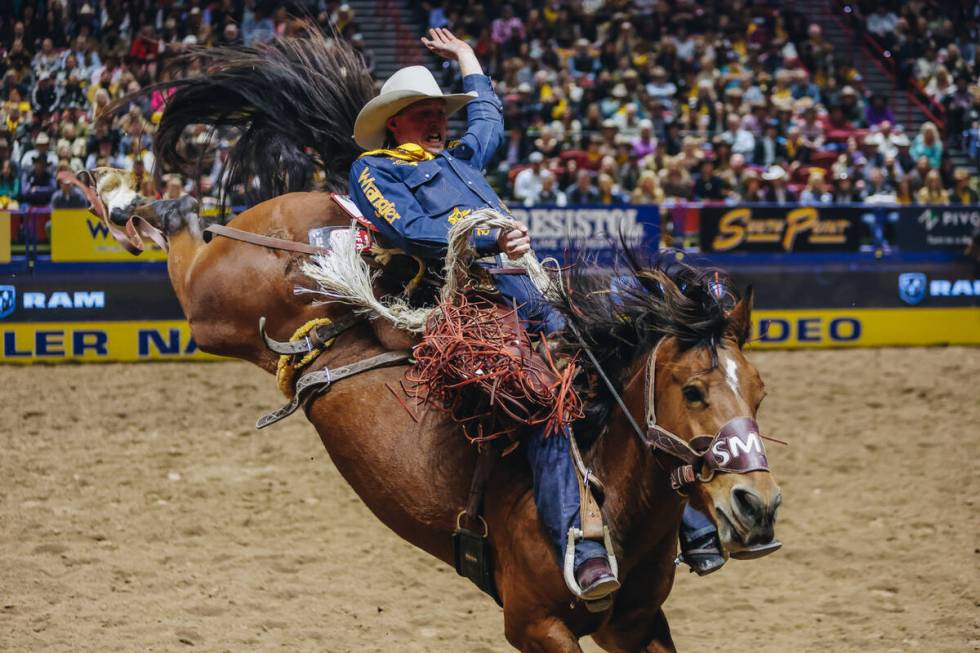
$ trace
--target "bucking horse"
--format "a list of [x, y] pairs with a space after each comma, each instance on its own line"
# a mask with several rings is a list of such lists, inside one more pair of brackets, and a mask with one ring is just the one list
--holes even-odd
[[[336, 371], [358, 369], [358, 363], [404, 349], [412, 341], [381, 319], [365, 319], [349, 305], [295, 290], [312, 286], [305, 264], [317, 249], [307, 241], [310, 230], [330, 226], [350, 228], [351, 216], [334, 195], [345, 193], [348, 170], [359, 152], [351, 136], [357, 111], [374, 95], [372, 80], [357, 54], [333, 40], [314, 34], [251, 48], [217, 48], [190, 54], [203, 60], [205, 73], [143, 90], [162, 92], [169, 98], [153, 143], [159, 170], [194, 173], [202, 155], [184, 149], [185, 129], [235, 129], [239, 133], [225, 163], [222, 188], [240, 187], [253, 205], [233, 218], [216, 236], [193, 199], [159, 200], [137, 197], [124, 174], [98, 170], [89, 191], [94, 207], [133, 252], [150, 236], [167, 249], [169, 276], [198, 346], [206, 352], [246, 360], [274, 374], [284, 353], [270, 350], [269, 343], [287, 343], [304, 324], [337, 324], [305, 372], [330, 370], [335, 375], [304, 406], [334, 464], [373, 513], [401, 537], [448, 564], [454, 564], [453, 537], [461, 507], [466, 504], [478, 455], [452, 419], [440, 410], [407, 411], [394, 391], [412, 365], [405, 355], [345, 376]], [[662, 270], [628, 254], [618, 273], [570, 274], [557, 304], [578, 336], [569, 343], [590, 350], [581, 365], [606, 377], [591, 399], [606, 406], [597, 436], [582, 456], [591, 474], [602, 480], [602, 517], [607, 526], [622, 585], [607, 608], [595, 613], [569, 594], [552, 546], [537, 519], [529, 467], [521, 456], [505, 456], [488, 472], [482, 513], [493, 561], [493, 581], [504, 612], [506, 639], [520, 651], [580, 652], [579, 639], [590, 634], [605, 651], [676, 651], [662, 606], [673, 584], [679, 522], [687, 500], [715, 521], [729, 556], [772, 541], [781, 492], [766, 464], [739, 467], [739, 458], [765, 459], [754, 419], [766, 391], [759, 374], [743, 353], [751, 322], [751, 289], [740, 298], [727, 276], [679, 263]]]

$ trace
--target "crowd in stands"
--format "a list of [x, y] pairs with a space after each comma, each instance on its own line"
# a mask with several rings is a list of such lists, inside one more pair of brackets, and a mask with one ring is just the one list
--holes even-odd
[[967, 150], [975, 160], [980, 153], [980, 65], [977, 60], [977, 50], [980, 43], [980, 4], [973, 2], [956, 2], [934, 3], [917, 0], [913, 2], [897, 2], [889, 0], [860, 0], [854, 7], [858, 25], [872, 38], [885, 56], [893, 61], [898, 81], [902, 87], [918, 92], [930, 110], [942, 117], [946, 125], [947, 142]]
[[[520, 2], [433, 0], [420, 4], [426, 25], [447, 26], [471, 42], [503, 97], [508, 138], [488, 172], [502, 194], [522, 204], [718, 202], [834, 202], [977, 203], [976, 179], [951, 164], [949, 134], [976, 153], [980, 89], [976, 57], [977, 13], [949, 18], [925, 2], [860, 5], [869, 31], [894, 51], [902, 76], [917, 83], [942, 106], [947, 138], [930, 121], [910, 128], [895, 121], [886, 96], [868, 94], [853, 63], [834, 51], [815, 23], [778, 2], [756, 3], [707, 0], [530, 0]], [[351, 6], [332, 0], [310, 0], [290, 3], [244, 0], [154, 2], [150, 0], [62, 0], [58, 2], [13, 3], [0, 22], [0, 206], [85, 206], [81, 193], [57, 179], [60, 172], [108, 165], [133, 171], [145, 195], [213, 197], [220, 185], [222, 154], [232, 134], [188, 133], [188, 147], [213, 150], [199, 179], [168, 178], [162, 188], [156, 186], [149, 144], [166, 101], [165, 88], [107, 115], [101, 111], [126, 94], [175, 76], [203, 74], [193, 62], [176, 72], [167, 63], [193, 47], [259, 43], [293, 33], [299, 23], [294, 16], [309, 16], [362, 51], [367, 66], [374, 66]], [[459, 84], [447, 66], [445, 85]]]
[[[509, 138], [491, 172], [515, 202], [536, 204], [706, 201], [710, 202], [897, 203], [976, 203], [976, 179], [953, 165], [937, 125], [929, 122], [907, 128], [896, 121], [886, 96], [868, 93], [854, 64], [830, 45], [818, 26], [787, 5], [713, 0], [605, 0], [471, 3], [447, 0], [426, 3], [424, 17], [431, 26], [448, 26], [472, 41], [503, 96]], [[980, 110], [980, 88], [974, 66], [975, 47], [959, 49], [956, 60], [972, 65], [956, 78], [969, 97], [970, 117]], [[932, 68], [939, 67], [939, 52], [928, 50]], [[976, 43], [975, 19], [968, 29]]]

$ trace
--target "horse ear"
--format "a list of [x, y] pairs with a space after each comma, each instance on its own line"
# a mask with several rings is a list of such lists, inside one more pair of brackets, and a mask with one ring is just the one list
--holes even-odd
[[745, 294], [732, 310], [729, 315], [730, 320], [728, 330], [728, 335], [733, 336], [741, 348], [749, 338], [751, 331], [751, 316], [754, 293], [753, 287], [750, 285], [746, 290]]

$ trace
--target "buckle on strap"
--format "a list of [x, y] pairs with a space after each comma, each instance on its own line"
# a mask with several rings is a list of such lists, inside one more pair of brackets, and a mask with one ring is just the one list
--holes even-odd
[[259, 418], [256, 423], [256, 429], [262, 429], [291, 415], [300, 407], [306, 405], [311, 399], [328, 390], [332, 383], [365, 371], [405, 361], [410, 358], [411, 352], [407, 350], [400, 350], [387, 352], [347, 365], [336, 368], [332, 370], [325, 368], [302, 376], [297, 382], [293, 399], [286, 405]]

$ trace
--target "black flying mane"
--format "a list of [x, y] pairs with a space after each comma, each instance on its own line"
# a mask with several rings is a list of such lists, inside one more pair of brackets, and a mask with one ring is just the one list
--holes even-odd
[[[729, 275], [713, 268], [700, 268], [680, 262], [678, 253], [672, 250], [658, 251], [649, 262], [643, 263], [635, 252], [624, 244], [619, 269], [615, 271], [591, 269], [583, 265], [575, 265], [566, 273], [564, 297], [557, 303], [558, 310], [577, 328], [611, 380], [619, 384], [638, 358], [651, 350], [661, 338], [669, 336], [676, 337], [682, 349], [703, 345], [709, 347], [714, 364], [718, 344], [732, 326], [729, 314], [739, 298]], [[572, 339], [568, 348], [575, 349], [579, 344]]]
[[[181, 136], [189, 125], [238, 128], [240, 138], [231, 146], [223, 175], [222, 199], [232, 186], [243, 185], [251, 202], [257, 202], [289, 192], [313, 190], [318, 170], [324, 178], [319, 186], [328, 191], [346, 192], [349, 169], [361, 151], [352, 138], [354, 122], [359, 111], [374, 94], [373, 81], [360, 56], [340, 39], [330, 40], [312, 30], [305, 38], [282, 38], [256, 47], [221, 47], [197, 50], [176, 60], [178, 68], [197, 58], [203, 63], [204, 75], [157, 83], [138, 92], [141, 96], [157, 91], [165, 93], [175, 90], [168, 100], [153, 146], [158, 173], [175, 171], [191, 175], [199, 174], [200, 158], [183, 151]], [[132, 98], [127, 97], [116, 103], [117, 108]]]

